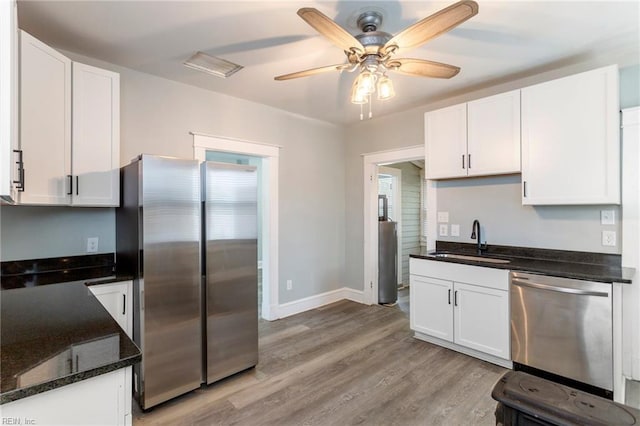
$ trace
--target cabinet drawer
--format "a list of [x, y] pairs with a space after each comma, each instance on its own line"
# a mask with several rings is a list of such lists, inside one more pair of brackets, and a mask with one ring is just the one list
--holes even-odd
[[509, 278], [509, 270], [498, 269], [453, 263], [433, 260], [410, 258], [410, 274], [415, 275], [426, 276], [445, 280], [472, 284], [500, 290], [508, 290]]

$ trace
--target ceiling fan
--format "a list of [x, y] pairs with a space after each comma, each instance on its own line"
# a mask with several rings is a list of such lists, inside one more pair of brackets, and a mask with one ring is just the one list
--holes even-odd
[[365, 11], [357, 18], [357, 24], [362, 33], [354, 36], [315, 8], [302, 8], [297, 11], [298, 15], [313, 28], [343, 50], [347, 59], [346, 63], [327, 66], [276, 76], [275, 80], [281, 81], [314, 75], [335, 70], [352, 72], [360, 68], [361, 74], [355, 82], [351, 102], [363, 104], [367, 102], [366, 98], [359, 97], [355, 90], [358, 85], [363, 74], [368, 74], [376, 77], [367, 79], [365, 90], [357, 93], [369, 95], [375, 91], [375, 81], [378, 80], [378, 96], [381, 100], [386, 95], [379, 84], [387, 80], [385, 72], [389, 70], [412, 76], [440, 78], [450, 78], [459, 73], [460, 67], [421, 59], [407, 58], [394, 58], [395, 54], [418, 46], [452, 29], [478, 13], [478, 5], [475, 1], [463, 0], [449, 6], [423, 19], [395, 35], [377, 30], [382, 22], [382, 14], [377, 10]]

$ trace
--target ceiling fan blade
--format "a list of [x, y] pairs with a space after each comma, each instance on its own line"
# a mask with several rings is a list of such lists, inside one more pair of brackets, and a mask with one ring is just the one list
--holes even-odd
[[455, 66], [426, 60], [407, 58], [402, 58], [400, 59], [393, 59], [388, 61], [384, 64], [387, 68], [402, 74], [423, 77], [440, 78], [447, 79], [453, 77], [459, 73], [460, 68]]
[[342, 71], [351, 67], [351, 64], [339, 64], [337, 65], [325, 66], [287, 74], [274, 77], [275, 80], [280, 81], [310, 76], [326, 72], [333, 71]]
[[383, 53], [395, 48], [402, 50], [416, 47], [452, 29], [458, 25], [474, 16], [478, 13], [478, 5], [475, 1], [469, 0], [464, 0], [458, 2], [431, 15], [425, 18], [402, 31], [389, 40], [381, 49]]
[[318, 32], [330, 40], [334, 44], [339, 47], [348, 52], [353, 48], [360, 50], [360, 52], [364, 52], [364, 48], [358, 40], [348, 32], [328, 17], [316, 9], [314, 8], [300, 8], [297, 13], [300, 17]]

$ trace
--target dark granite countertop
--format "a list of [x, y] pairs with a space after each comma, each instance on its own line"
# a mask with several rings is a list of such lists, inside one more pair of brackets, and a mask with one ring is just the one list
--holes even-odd
[[476, 244], [436, 241], [436, 251], [424, 251], [410, 255], [411, 257], [444, 262], [464, 264], [516, 271], [537, 273], [546, 275], [600, 282], [607, 282], [630, 283], [634, 272], [632, 268], [622, 268], [620, 255], [583, 252], [543, 249], [509, 246], [489, 245], [483, 256], [493, 258], [509, 260], [509, 263], [492, 263], [462, 259], [435, 257], [434, 253], [452, 253], [476, 255]]
[[133, 365], [141, 360], [141, 352], [83, 282], [69, 282], [1, 291], [1, 323], [0, 360], [2, 367], [0, 373], [0, 405], [9, 402]]
[[11, 261], [4, 261], [0, 263], [1, 286], [2, 290], [33, 287], [75, 281], [95, 279], [113, 276], [115, 272], [115, 260], [114, 253], [107, 253], [103, 254], [69, 256], [52, 258], [34, 259]]

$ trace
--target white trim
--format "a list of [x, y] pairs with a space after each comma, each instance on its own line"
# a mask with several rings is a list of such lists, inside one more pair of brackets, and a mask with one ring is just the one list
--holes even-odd
[[623, 352], [623, 335], [622, 331], [623, 323], [623, 304], [622, 299], [623, 291], [623, 287], [629, 284], [613, 283], [612, 296], [612, 308], [613, 313], [612, 318], [613, 340], [613, 393], [615, 402], [623, 404], [625, 403], [626, 380], [623, 374], [623, 365], [624, 361]]
[[488, 354], [469, 348], [444, 340], [421, 333], [415, 331], [414, 337], [418, 339], [444, 347], [466, 355], [492, 363], [505, 368], [513, 369], [513, 365], [512, 361], [501, 358]]
[[283, 318], [321, 307], [328, 304], [334, 303], [341, 300], [350, 300], [359, 303], [363, 303], [363, 296], [362, 291], [347, 287], [342, 288], [311, 296], [290, 302], [277, 306], [277, 313], [279, 318]]
[[206, 138], [211, 138], [223, 140], [239, 142], [243, 143], [247, 142], [253, 145], [260, 145], [277, 148], [282, 148], [282, 146], [280, 145], [261, 142], [252, 141], [248, 141], [241, 139], [216, 135], [214, 135], [198, 132], [194, 132], [190, 132], [190, 134], [194, 136], [198, 136]]
[[267, 184], [263, 193], [263, 217], [262, 238], [263, 243], [262, 250], [263, 273], [262, 280], [263, 284], [262, 317], [267, 320], [274, 320], [278, 318], [274, 308], [278, 306], [279, 292], [279, 204], [279, 147], [270, 145], [221, 137], [207, 136], [193, 132], [194, 158], [202, 161], [206, 160], [206, 150], [213, 150], [263, 157], [263, 163], [265, 180]]
[[377, 224], [378, 220], [377, 213], [377, 178], [374, 183], [373, 177], [378, 173], [378, 165], [388, 164], [425, 158], [425, 145], [411, 147], [363, 154], [364, 170], [363, 180], [364, 202], [363, 214], [364, 218], [364, 239], [363, 243], [364, 263], [364, 274], [363, 291], [365, 304], [378, 304], [378, 260], [377, 256], [378, 246]]

